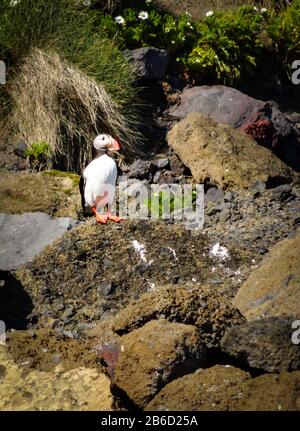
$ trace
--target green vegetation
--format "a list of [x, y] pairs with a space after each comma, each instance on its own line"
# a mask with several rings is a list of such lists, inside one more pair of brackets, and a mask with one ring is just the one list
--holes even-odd
[[55, 169], [51, 170], [47, 170], [43, 172], [43, 175], [55, 177], [70, 178], [73, 182], [73, 186], [77, 186], [79, 185], [80, 177], [79, 175], [73, 172], [68, 172], [62, 171]]
[[193, 189], [191, 197], [192, 202], [185, 202], [182, 193], [172, 193], [165, 191], [161, 190], [153, 193], [153, 199], [150, 197], [144, 201], [144, 205], [148, 208], [150, 214], [153, 216], [158, 218], [163, 217], [163, 214], [168, 214], [168, 212], [172, 213], [173, 211], [180, 210], [184, 208], [189, 208], [190, 204], [195, 211], [196, 204], [197, 192]]
[[136, 48], [146, 46], [153, 46], [168, 50], [180, 69], [195, 82], [210, 83], [221, 83], [229, 85], [236, 85], [249, 79], [259, 68], [263, 68], [267, 58], [273, 56], [276, 61], [278, 70], [286, 74], [293, 60], [300, 56], [300, 0], [294, 0], [290, 6], [279, 14], [274, 8], [258, 8], [251, 6], [242, 6], [233, 10], [217, 11], [210, 11], [201, 21], [196, 22], [187, 13], [177, 18], [166, 12], [158, 11], [152, 1], [142, 1], [136, 2], [136, 8], [125, 7], [116, 18], [107, 14], [100, 18], [102, 28], [111, 37], [115, 36], [117, 40], [127, 48]]
[[[7, 85], [0, 88], [0, 107], [5, 116], [1, 118], [6, 127], [0, 127], [3, 139], [14, 136], [25, 141], [31, 147], [34, 142], [44, 140], [50, 143], [55, 161], [65, 169], [80, 171], [91, 156], [91, 141], [96, 134], [102, 132], [113, 133], [121, 139], [125, 154], [132, 154], [140, 137], [137, 131], [138, 118], [137, 109], [137, 90], [133, 84], [135, 74], [133, 67], [122, 53], [114, 39], [107, 37], [102, 30], [98, 11], [93, 10], [76, 0], [21, 0], [17, 1], [1, 0], [0, 13], [0, 58], [6, 62], [8, 74]], [[23, 109], [26, 101], [26, 110]]]
[[39, 141], [41, 142], [37, 142], [33, 143], [30, 147], [25, 150], [25, 154], [29, 159], [31, 165], [34, 169], [38, 169], [39, 170], [46, 166], [49, 161], [49, 159], [51, 156], [51, 150], [50, 146], [47, 142], [43, 141]]

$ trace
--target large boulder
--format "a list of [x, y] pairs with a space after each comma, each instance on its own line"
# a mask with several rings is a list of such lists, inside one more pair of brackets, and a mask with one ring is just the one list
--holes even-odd
[[222, 350], [227, 353], [238, 361], [253, 368], [260, 369], [270, 372], [276, 372], [300, 370], [300, 347], [292, 342], [292, 333], [296, 330], [291, 328], [294, 318], [275, 317], [265, 318], [266, 319], [257, 320], [233, 327], [228, 329], [221, 341]]
[[285, 372], [279, 375], [275, 374], [263, 375], [252, 379], [249, 374], [236, 368], [226, 365], [225, 366], [217, 365], [211, 368], [198, 370], [194, 373], [180, 378], [173, 381], [163, 388], [155, 398], [147, 405], [146, 410], [195, 411], [209, 411], [213, 410], [222, 411], [232, 410], [245, 411], [267, 411], [290, 410], [288, 411], [300, 410], [300, 395], [299, 391], [300, 377], [300, 371], [290, 372]]
[[248, 320], [253, 320], [264, 317], [285, 315], [290, 316], [300, 316], [300, 281], [300, 229], [295, 232], [294, 236], [281, 241], [271, 248], [269, 252], [262, 261], [257, 269], [254, 270], [246, 281], [239, 290], [233, 301], [233, 303]]
[[249, 379], [250, 375], [246, 372], [231, 366], [217, 365], [207, 369], [198, 369], [195, 373], [184, 376], [173, 381], [163, 388], [155, 398], [147, 405], [146, 410], [162, 411], [166, 410], [175, 411], [224, 411], [229, 410], [232, 404], [232, 400], [239, 395], [241, 384]]
[[136, 67], [137, 75], [139, 79], [154, 80], [160, 80], [165, 77], [166, 71], [170, 58], [168, 52], [164, 50], [151, 47], [146, 47], [144, 48], [140, 48], [130, 51], [126, 51], [126, 55], [129, 59]]
[[79, 223], [69, 217], [58, 218], [54, 218], [44, 213], [25, 213], [21, 215], [0, 214], [0, 241], [2, 245], [2, 249], [0, 255], [0, 270], [11, 270], [19, 268], [22, 265], [33, 260], [36, 255], [43, 250], [44, 247], [60, 237], [67, 231]]
[[[121, 224], [112, 223], [107, 226], [91, 225], [87, 223], [69, 231], [64, 236], [45, 248], [34, 260], [31, 264], [18, 270], [17, 276], [25, 291], [32, 299], [34, 306], [33, 312], [38, 316], [38, 325], [44, 326], [48, 317], [52, 318], [58, 326], [73, 330], [79, 324], [93, 322], [107, 318], [126, 306], [131, 300], [136, 299], [143, 293], [159, 285], [188, 283], [195, 284], [209, 284], [209, 280], [220, 279], [228, 283], [228, 270], [236, 271], [240, 268], [245, 254], [231, 248], [228, 251], [230, 257], [224, 266], [215, 265], [215, 257], [210, 255], [207, 250], [211, 248], [208, 238], [199, 231], [193, 234], [182, 226], [158, 221], [124, 220]], [[211, 265], [217, 266], [215, 272], [211, 272]]]
[[113, 406], [113, 398], [110, 391], [110, 381], [105, 375], [100, 373], [95, 369], [91, 369], [82, 367], [65, 372], [58, 366], [53, 373], [48, 372], [32, 371], [25, 373], [21, 365], [16, 365], [8, 356], [6, 347], [0, 345], [0, 410], [16, 411], [33, 410], [63, 410], [67, 411], [72, 410], [112, 410]]
[[114, 370], [114, 384], [121, 388], [136, 405], [142, 408], [160, 391], [160, 389], [173, 379], [193, 371], [205, 364], [206, 358], [206, 349], [195, 326], [175, 323], [171, 323], [165, 320], [154, 320], [147, 323], [141, 328], [134, 330], [120, 339], [121, 349], [117, 364]]
[[200, 286], [186, 285], [170, 285], [157, 288], [150, 292], [143, 294], [137, 301], [133, 302], [115, 316], [113, 325], [113, 329], [119, 334], [127, 333], [143, 325], [144, 323], [162, 316], [172, 322], [187, 323], [197, 326], [202, 338], [208, 347], [214, 346], [218, 346], [220, 339], [224, 333], [226, 328], [243, 323], [243, 319], [239, 312], [231, 306], [230, 300], [213, 288], [205, 288]]
[[195, 181], [202, 183], [208, 181], [222, 187], [241, 188], [247, 187], [259, 180], [265, 182], [274, 178], [281, 178], [284, 182], [292, 179], [292, 171], [269, 150], [257, 144], [245, 134], [238, 131], [229, 126], [218, 123], [201, 113], [189, 113], [186, 118], [175, 124], [167, 136], [168, 142], [186, 166], [190, 168]]
[[300, 152], [296, 137], [297, 135], [293, 124], [280, 110], [277, 104], [272, 101], [262, 101], [251, 97], [233, 88], [220, 85], [214, 86], [202, 86], [189, 88], [183, 91], [180, 104], [172, 108], [169, 113], [173, 116], [182, 119], [192, 112], [199, 112], [204, 114], [216, 121], [240, 129], [252, 137], [260, 144], [276, 151], [282, 159], [295, 168], [300, 169]]

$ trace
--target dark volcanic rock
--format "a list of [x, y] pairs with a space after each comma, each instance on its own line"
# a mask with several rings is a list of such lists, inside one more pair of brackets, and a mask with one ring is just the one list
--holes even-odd
[[253, 368], [262, 369], [268, 372], [273, 372], [292, 371], [300, 369], [300, 350], [299, 346], [292, 343], [292, 332], [293, 334], [292, 323], [296, 318], [272, 317], [247, 323], [226, 330], [225, 334], [221, 341], [222, 349], [231, 356], [241, 362], [246, 363]]
[[141, 48], [126, 52], [126, 54], [130, 60], [134, 63], [137, 69], [137, 74], [140, 79], [155, 80], [160, 80], [164, 78], [166, 73], [166, 69], [168, 65], [170, 59], [169, 55], [167, 51], [155, 48], [150, 47], [148, 48]]
[[[200, 231], [197, 235], [178, 225], [169, 225], [164, 222], [134, 221], [125, 220], [120, 224], [111, 223], [106, 226], [83, 225], [68, 232], [63, 237], [44, 249], [27, 268], [20, 269], [17, 274], [19, 279], [28, 295], [32, 298], [35, 306], [34, 311], [44, 316], [51, 314], [51, 318], [61, 321], [65, 309], [73, 307], [74, 315], [67, 316], [67, 321], [61, 322], [65, 329], [71, 330], [79, 323], [89, 323], [114, 314], [143, 293], [159, 285], [173, 283], [204, 283], [212, 278], [211, 267], [215, 260], [209, 255], [210, 244]], [[241, 264], [241, 260], [231, 248], [230, 253], [231, 258], [226, 265], [234, 272]], [[227, 269], [219, 265], [213, 277], [225, 278], [224, 285], [227, 281]], [[145, 256], [141, 257], [134, 245], [144, 246]], [[58, 298], [63, 304], [63, 309], [57, 307]], [[38, 325], [45, 325], [46, 319], [40, 319]]]
[[193, 371], [198, 368], [204, 365], [206, 360], [206, 349], [197, 330], [194, 326], [168, 322], [164, 320], [154, 320], [149, 322], [142, 327], [131, 332], [121, 338], [120, 342], [122, 346], [118, 361], [115, 370], [113, 383], [123, 390], [136, 405], [143, 407], [158, 393], [160, 389], [173, 379]]

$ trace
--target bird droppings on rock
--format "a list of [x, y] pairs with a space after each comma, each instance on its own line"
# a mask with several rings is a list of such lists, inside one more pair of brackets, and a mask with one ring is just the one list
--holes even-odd
[[[149, 291], [152, 285], [158, 286], [171, 283], [180, 285], [195, 278], [199, 284], [221, 279], [222, 289], [232, 288], [224, 267], [220, 265], [212, 276], [210, 267], [213, 262], [212, 258], [208, 256], [209, 242], [205, 235], [195, 235], [180, 225], [168, 225], [162, 222], [134, 221], [124, 221], [121, 225], [113, 224], [108, 229], [105, 227], [82, 225], [65, 234], [62, 238], [46, 248], [30, 265], [19, 270], [17, 276], [25, 291], [31, 298], [34, 304], [33, 312], [38, 314], [38, 322], [32, 322], [32, 327], [45, 327], [52, 318], [57, 328], [61, 327], [65, 330], [75, 330], [78, 324], [94, 322], [114, 314], [120, 309], [124, 308], [131, 300], [139, 298], [142, 293]], [[250, 258], [246, 253], [239, 254], [232, 248], [230, 252], [231, 256], [229, 267], [234, 271], [244, 266]], [[147, 252], [147, 265], [141, 258], [132, 245], [132, 240], [144, 245]], [[114, 287], [108, 291], [98, 287], [110, 284]], [[168, 248], [176, 250], [177, 261]], [[111, 260], [111, 265], [104, 264], [104, 258]], [[142, 264], [148, 266], [137, 269]]]

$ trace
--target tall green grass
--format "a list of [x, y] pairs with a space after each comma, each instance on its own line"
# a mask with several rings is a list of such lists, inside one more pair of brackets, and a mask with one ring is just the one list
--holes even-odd
[[136, 91], [133, 86], [134, 70], [122, 53], [114, 40], [103, 35], [98, 17], [98, 12], [83, 5], [84, 1], [76, 0], [20, 0], [15, 6], [11, 6], [11, 0], [0, 0], [0, 58], [5, 61], [8, 67], [8, 80], [16, 68], [29, 53], [31, 49], [38, 48], [48, 51], [55, 51], [64, 59], [78, 68], [99, 83], [103, 84], [114, 101], [128, 118], [129, 123], [136, 123], [136, 111], [133, 107], [133, 103], [136, 99]]

